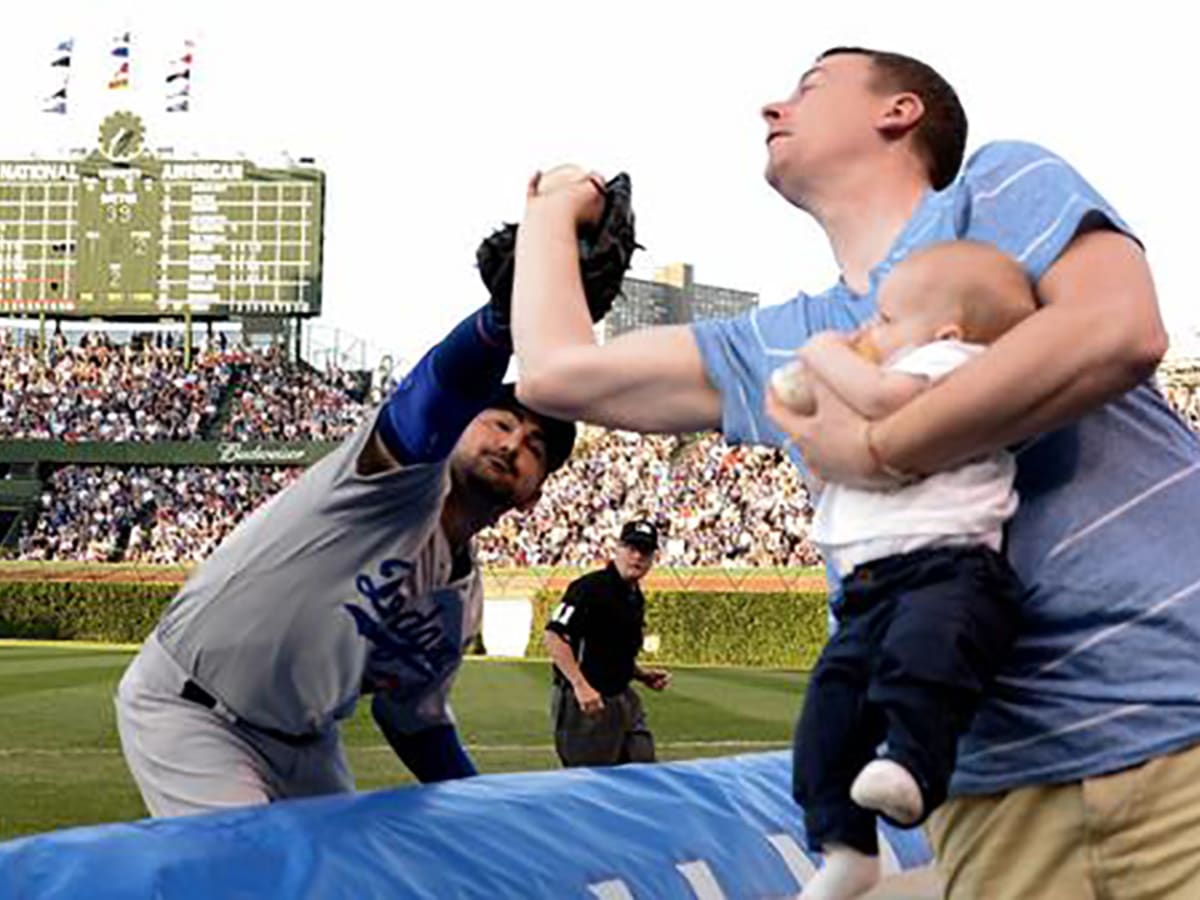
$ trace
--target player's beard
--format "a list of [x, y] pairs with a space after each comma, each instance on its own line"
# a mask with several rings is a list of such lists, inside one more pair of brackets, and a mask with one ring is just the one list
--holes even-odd
[[515, 477], [514, 473], [506, 476], [496, 471], [487, 460], [488, 454], [482, 453], [474, 459], [462, 461], [452, 469], [452, 476], [465, 496], [471, 498], [474, 504], [491, 508], [503, 513], [517, 504]]

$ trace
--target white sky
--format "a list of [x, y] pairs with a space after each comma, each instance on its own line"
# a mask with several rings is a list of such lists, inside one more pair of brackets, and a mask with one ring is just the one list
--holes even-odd
[[[216, 155], [238, 151], [268, 163], [282, 151], [313, 156], [328, 175], [323, 320], [412, 359], [485, 297], [473, 266], [474, 247], [491, 227], [520, 215], [524, 184], [532, 170], [566, 160], [633, 175], [640, 241], [650, 249], [635, 259], [634, 275], [675, 260], [693, 262], [699, 281], [758, 291], [766, 305], [828, 286], [837, 275], [827, 245], [814, 225], [767, 188], [761, 176], [765, 153], [759, 107], [786, 94], [817, 53], [831, 45], [858, 44], [909, 53], [935, 65], [957, 88], [971, 120], [970, 150], [991, 139], [1020, 138], [1044, 144], [1073, 163], [1124, 215], [1147, 245], [1176, 352], [1199, 349], [1200, 312], [1186, 269], [1195, 244], [1189, 212], [1195, 208], [1195, 33], [1183, 3], [1090, 5], [1010, 0], [985, 17], [982, 5], [934, 0], [808, 4], [751, 0], [706, 5], [672, 0], [403, 4], [353, 2], [313, 4], [217, 0], [138, 2], [57, 2], [14, 6], [0, 35], [0, 157], [94, 144], [98, 121], [119, 102], [147, 120], [149, 145]], [[189, 37], [196, 41], [191, 114], [162, 115], [166, 63]], [[53, 46], [72, 35], [77, 43], [68, 117], [41, 114], [40, 99], [54, 89]], [[127, 29], [133, 32], [133, 91], [107, 93], [112, 35]]]

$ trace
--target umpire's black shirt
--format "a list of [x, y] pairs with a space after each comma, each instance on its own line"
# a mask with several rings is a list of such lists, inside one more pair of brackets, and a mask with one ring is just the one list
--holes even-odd
[[[605, 569], [582, 576], [569, 585], [560, 603], [554, 610], [546, 627], [568, 642], [588, 683], [603, 696], [613, 696], [625, 690], [631, 682], [643, 638], [645, 600], [638, 586], [623, 580], [611, 561]], [[555, 665], [555, 681], [566, 684], [566, 679]]]

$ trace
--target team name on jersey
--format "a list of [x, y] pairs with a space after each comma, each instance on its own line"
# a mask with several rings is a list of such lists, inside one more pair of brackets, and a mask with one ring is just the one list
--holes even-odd
[[379, 564], [377, 576], [361, 572], [356, 578], [356, 589], [375, 613], [375, 618], [361, 606], [353, 603], [343, 604], [354, 620], [357, 632], [372, 645], [368, 668], [373, 680], [394, 689], [404, 687], [412, 690], [435, 679], [457, 657], [458, 649], [454, 640], [448, 640], [438, 603], [422, 610], [415, 605], [406, 606], [409, 591], [403, 590], [414, 569], [413, 563], [398, 559], [388, 559]]

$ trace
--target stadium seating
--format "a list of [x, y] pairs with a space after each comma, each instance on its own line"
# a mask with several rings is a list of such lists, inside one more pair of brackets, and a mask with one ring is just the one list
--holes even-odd
[[[33, 439], [61, 441], [150, 442], [174, 440], [336, 442], [357, 425], [375, 400], [355, 373], [333, 369], [323, 372], [287, 360], [280, 347], [252, 350], [220, 343], [201, 348], [187, 367], [182, 350], [169, 341], [117, 345], [105, 334], [87, 335], [75, 345], [58, 336], [44, 354], [0, 330], [0, 440]], [[610, 558], [621, 523], [636, 515], [659, 520], [665, 535], [659, 562], [669, 566], [794, 567], [818, 564], [820, 556], [807, 537], [813, 509], [797, 472], [777, 450], [726, 446], [717, 435], [666, 437], [585, 429], [571, 463], [549, 480], [542, 501], [529, 512], [510, 514], [478, 538], [479, 561], [490, 567], [586, 566]], [[43, 490], [32, 517], [26, 516], [8, 552], [20, 558], [185, 563], [203, 558], [246, 514], [296, 477], [299, 469], [136, 465], [118, 466], [42, 466]], [[1200, 364], [1187, 360], [1164, 365], [1158, 376], [1164, 395], [1194, 427], [1200, 427]]]

